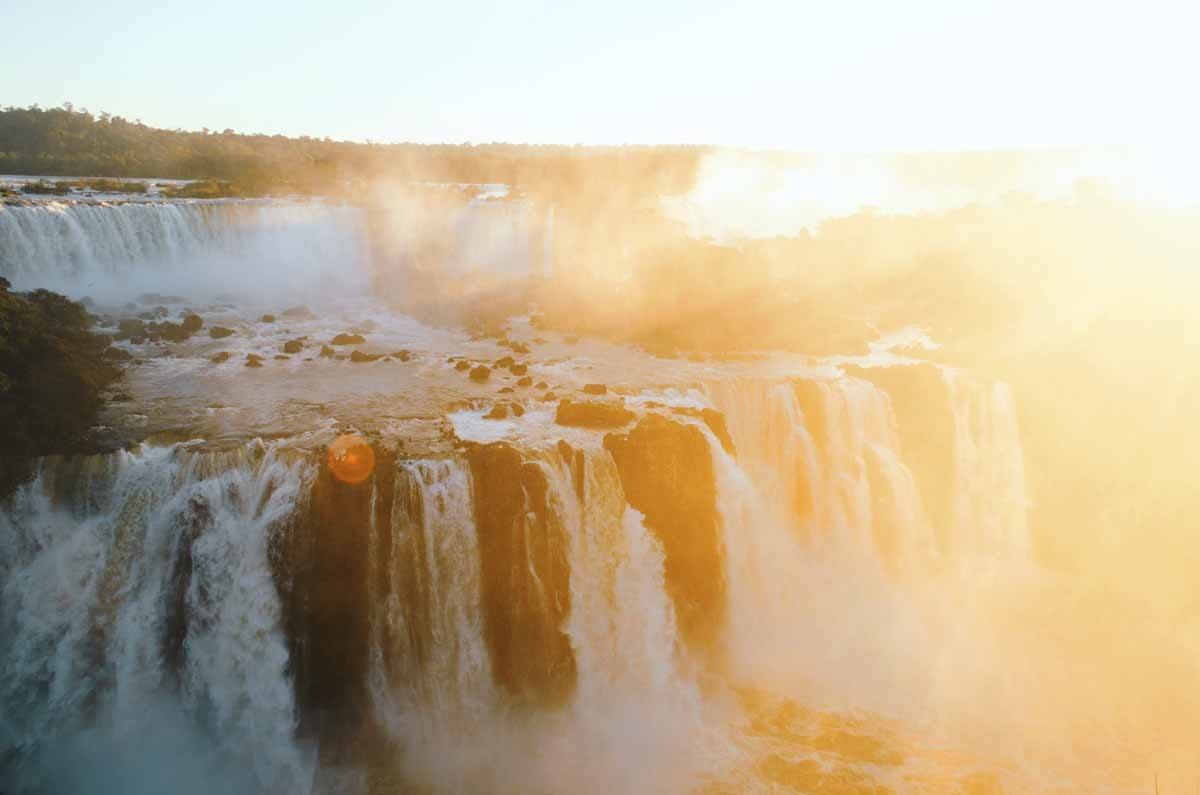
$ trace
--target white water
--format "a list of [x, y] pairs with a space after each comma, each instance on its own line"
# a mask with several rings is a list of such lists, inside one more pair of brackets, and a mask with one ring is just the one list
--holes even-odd
[[330, 297], [360, 294], [369, 286], [369, 251], [362, 212], [354, 208], [253, 201], [144, 202], [109, 205], [78, 202], [50, 202], [21, 206], [0, 206], [0, 275], [8, 278], [16, 289], [48, 288], [78, 298], [89, 296], [100, 301], [128, 300], [142, 293], [183, 294], [191, 301], [243, 296], [260, 303], [281, 302], [305, 303]]
[[823, 422], [806, 417], [794, 387], [788, 382], [741, 379], [707, 383], [706, 390], [714, 405], [725, 414], [743, 469], [761, 494], [774, 524], [787, 524], [811, 542], [810, 552], [820, 551], [857, 566], [907, 569], [929, 562], [934, 544], [912, 473], [904, 462], [888, 395], [864, 380], [843, 379], [816, 382]]
[[[97, 792], [156, 792], [173, 764], [185, 765], [196, 780], [177, 784], [187, 792], [211, 786], [237, 791], [294, 792], [306, 790], [311, 777], [310, 759], [292, 741], [295, 718], [278, 597], [267, 563], [268, 538], [274, 526], [289, 515], [309, 474], [305, 466], [256, 443], [230, 453], [194, 454], [177, 447], [140, 449], [68, 462], [46, 459], [36, 479], [18, 490], [10, 509], [0, 513], [0, 747], [18, 751], [25, 759], [20, 781]], [[186, 631], [173, 667], [164, 649], [179, 631]], [[155, 739], [156, 754], [129, 754], [145, 737]], [[176, 604], [187, 622], [172, 627]], [[96, 751], [111, 745], [112, 755]]]
[[[409, 744], [435, 741], [454, 733], [472, 730], [496, 704], [484, 635], [480, 595], [480, 564], [473, 512], [470, 475], [462, 461], [447, 459], [400, 462], [393, 505], [391, 533], [392, 557], [381, 581], [386, 582], [387, 593], [371, 593], [371, 661], [370, 682], [375, 712], [390, 733]], [[410, 641], [419, 628], [428, 630], [431, 643], [424, 661]], [[381, 539], [375, 537], [371, 553], [371, 583], [377, 583]], [[414, 582], [419, 595], [416, 605], [403, 603], [405, 578]]]

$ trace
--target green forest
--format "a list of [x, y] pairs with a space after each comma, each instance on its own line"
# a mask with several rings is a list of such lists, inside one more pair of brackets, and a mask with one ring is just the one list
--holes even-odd
[[600, 179], [637, 190], [675, 193], [688, 188], [700, 158], [710, 150], [700, 147], [603, 147], [514, 145], [510, 144], [450, 145], [356, 143], [313, 138], [240, 133], [230, 129], [191, 131], [160, 129], [106, 113], [93, 114], [66, 104], [60, 108], [7, 107], [0, 110], [0, 174], [119, 178], [156, 178], [219, 181], [235, 196], [283, 193], [340, 194], [376, 179], [447, 182], [520, 184], [551, 195], [580, 190]]

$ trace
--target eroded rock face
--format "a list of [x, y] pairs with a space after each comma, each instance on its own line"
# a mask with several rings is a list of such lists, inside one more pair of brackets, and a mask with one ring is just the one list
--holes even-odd
[[562, 628], [570, 610], [570, 577], [565, 532], [548, 499], [546, 475], [537, 463], [526, 461], [519, 450], [505, 442], [468, 446], [467, 455], [473, 478], [474, 509], [479, 538], [485, 630], [494, 680], [519, 702], [544, 705], [562, 702], [574, 689], [577, 665], [568, 639]]
[[370, 604], [369, 561], [371, 527], [390, 527], [395, 466], [393, 457], [384, 450], [375, 450], [376, 464], [372, 475], [358, 484], [344, 482], [336, 477], [324, 460], [305, 504], [300, 505], [289, 523], [276, 531], [271, 548], [271, 567], [281, 598], [289, 647], [289, 660], [300, 716], [299, 734], [319, 739], [323, 746], [351, 741], [369, 719], [368, 682]]
[[561, 425], [594, 428], [616, 428], [627, 424], [635, 418], [634, 413], [625, 407], [624, 402], [576, 401], [565, 399], [558, 404], [556, 415], [556, 422]]
[[647, 415], [628, 433], [609, 433], [603, 443], [615, 460], [628, 503], [644, 515], [646, 526], [663, 545], [666, 588], [674, 604], [681, 634], [691, 649], [702, 652], [712, 648], [724, 625], [726, 610], [726, 584], [721, 523], [717, 508], [715, 474], [709, 445], [700, 429], [656, 414]]

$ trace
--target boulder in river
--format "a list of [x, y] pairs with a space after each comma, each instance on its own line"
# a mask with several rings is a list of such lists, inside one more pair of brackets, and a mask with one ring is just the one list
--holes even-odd
[[284, 343], [282, 349], [284, 353], [293, 354], [300, 353], [303, 348], [303, 341], [298, 339], [289, 340]]
[[393, 352], [391, 356], [400, 361], [403, 362], [409, 361], [412, 357], [411, 352], [405, 349]]
[[234, 330], [226, 327], [218, 326], [212, 326], [209, 330], [209, 336], [214, 339], [222, 339], [230, 336], [234, 334]]
[[319, 356], [327, 358], [330, 358], [334, 357], [336, 353], [334, 349], [328, 346], [322, 345]]
[[263, 314], [260, 318], [260, 322], [265, 323], [274, 323], [276, 320], [276, 316], [272, 314]]
[[594, 384], [587, 384], [584, 386], [582, 391], [587, 394], [594, 395], [604, 395], [608, 392], [606, 385], [593, 383]]
[[471, 365], [469, 361], [463, 360], [459, 360], [455, 366], [455, 370], [462, 371], [470, 369]]
[[565, 399], [559, 402], [556, 414], [556, 422], [561, 425], [595, 428], [614, 428], [624, 426], [636, 417], [621, 401], [606, 402], [596, 401], [575, 401]]
[[232, 353], [227, 351], [222, 351], [213, 355], [210, 359], [211, 363], [218, 364], [228, 361], [232, 357]]
[[358, 350], [353, 350], [350, 355], [350, 361], [357, 363], [368, 363], [377, 361], [381, 356], [368, 354]]
[[180, 325], [184, 330], [190, 333], [193, 333], [200, 330], [204, 324], [203, 320], [199, 315], [193, 314], [188, 314], [183, 319]]
[[517, 386], [522, 387], [527, 387], [532, 385], [532, 378], [526, 375], [520, 378], [516, 383]]
[[528, 368], [527, 364], [523, 363], [515, 363], [509, 366], [510, 372], [515, 375], [522, 376], [526, 375]]
[[491, 369], [484, 365], [478, 365], [470, 371], [470, 377], [473, 381], [480, 382], [486, 381], [490, 377]]
[[261, 356], [251, 353], [246, 356], [245, 366], [253, 368], [261, 368], [263, 365]]
[[354, 333], [340, 333], [331, 340], [331, 345], [352, 345], [363, 344], [366, 340], [362, 335]]
[[496, 360], [495, 365], [498, 368], [507, 368], [511, 367], [514, 363], [514, 359], [510, 356], [505, 356], [500, 359]]
[[484, 417], [486, 419], [504, 419], [508, 417], [508, 406], [503, 401], [495, 404], [492, 408]]

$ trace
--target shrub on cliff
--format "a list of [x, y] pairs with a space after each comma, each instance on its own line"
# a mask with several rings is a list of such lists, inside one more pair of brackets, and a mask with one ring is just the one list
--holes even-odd
[[35, 456], [78, 449], [101, 404], [100, 390], [120, 373], [102, 356], [109, 340], [90, 332], [91, 320], [84, 306], [63, 296], [42, 289], [25, 294], [10, 291], [7, 280], [0, 278], [0, 496], [6, 495], [29, 473], [29, 460]]

